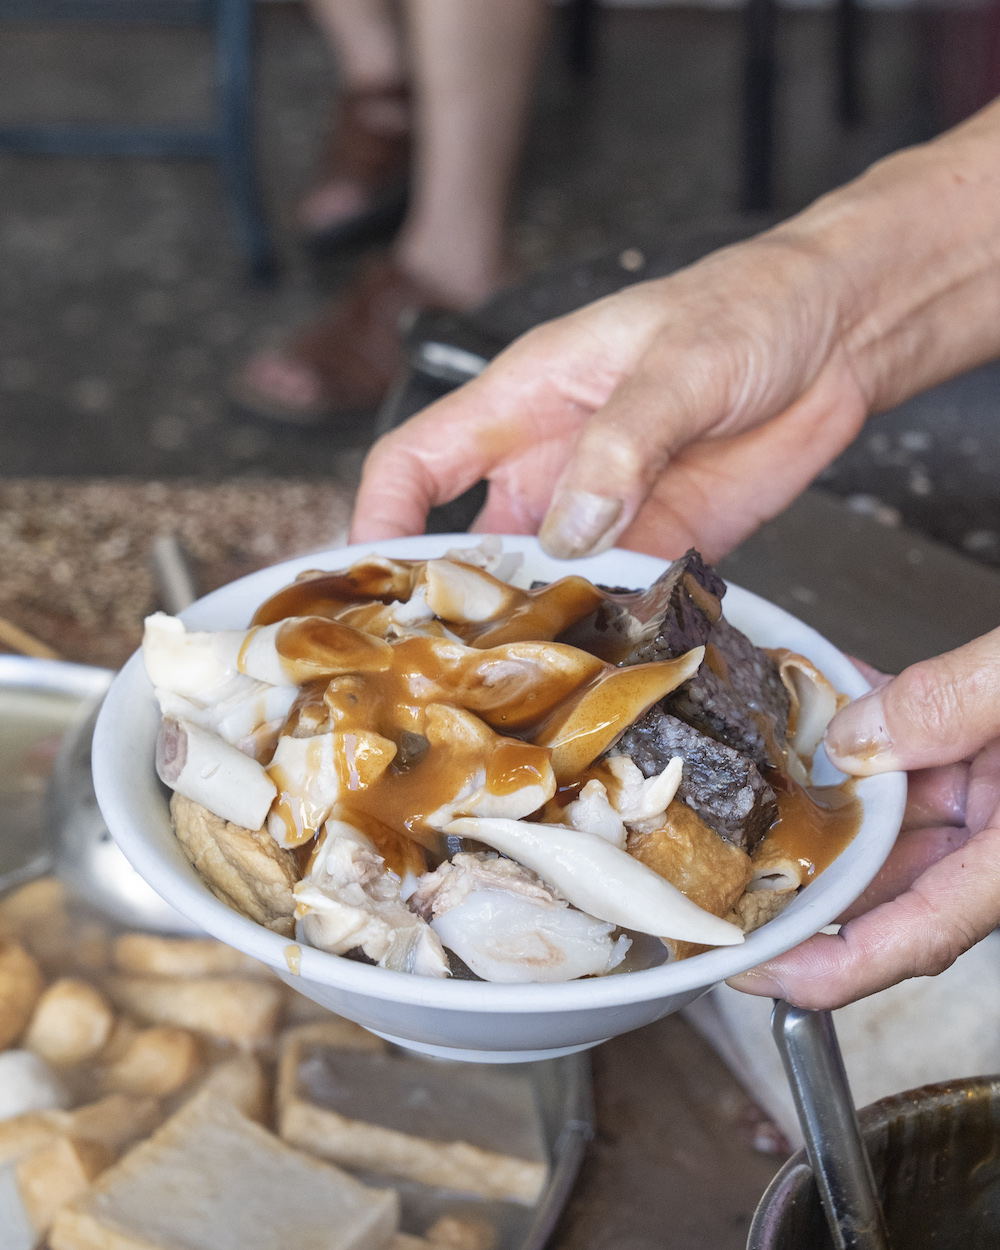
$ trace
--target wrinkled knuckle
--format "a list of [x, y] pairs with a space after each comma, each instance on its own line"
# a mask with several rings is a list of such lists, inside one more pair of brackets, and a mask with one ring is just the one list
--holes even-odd
[[933, 661], [921, 661], [905, 671], [902, 681], [893, 692], [895, 696], [892, 710], [898, 718], [901, 714], [905, 726], [910, 727], [935, 742], [955, 731], [962, 715], [962, 687], [953, 680], [952, 675]]
[[938, 928], [929, 942], [918, 947], [911, 976], [937, 976], [951, 967], [958, 958], [975, 944], [977, 936], [964, 928], [959, 919], [954, 919]]

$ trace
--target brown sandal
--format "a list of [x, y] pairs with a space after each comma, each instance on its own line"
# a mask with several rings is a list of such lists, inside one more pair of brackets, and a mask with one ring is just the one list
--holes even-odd
[[[320, 157], [314, 188], [303, 198], [299, 214], [305, 221], [307, 236], [314, 246], [332, 247], [367, 241], [399, 225], [406, 210], [411, 146], [410, 89], [404, 87], [353, 90], [342, 95], [337, 102]], [[358, 188], [358, 208], [346, 215], [334, 212], [331, 220], [324, 224], [324, 192], [346, 185]]]
[[351, 287], [281, 349], [259, 352], [230, 380], [229, 392], [241, 408], [269, 419], [302, 425], [316, 425], [343, 413], [375, 408], [405, 368], [400, 329], [403, 319], [421, 310], [446, 307], [441, 298], [412, 280], [387, 257], [379, 257], [365, 263]]

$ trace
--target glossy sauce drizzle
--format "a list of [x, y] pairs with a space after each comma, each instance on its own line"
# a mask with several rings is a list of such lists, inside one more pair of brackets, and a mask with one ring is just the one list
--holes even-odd
[[832, 863], [854, 838], [860, 826], [862, 811], [853, 779], [835, 786], [817, 787], [802, 787], [787, 778], [772, 778], [771, 782], [777, 793], [779, 815], [764, 837], [770, 848], [778, 848], [802, 867], [805, 882], [811, 880]]
[[[302, 738], [330, 732], [342, 736], [344, 786], [335, 814], [364, 830], [397, 873], [425, 862], [423, 849], [443, 855], [444, 841], [427, 820], [462, 792], [484, 787], [488, 794], [502, 798], [532, 787], [549, 794], [556, 764], [557, 803], [567, 804], [579, 791], [585, 771], [623, 729], [684, 677], [670, 683], [664, 671], [684, 659], [618, 669], [579, 649], [550, 641], [590, 616], [608, 597], [583, 578], [573, 576], [531, 592], [504, 586], [503, 610], [487, 621], [424, 623], [423, 636], [382, 635], [396, 602], [405, 602], [421, 586], [426, 562], [372, 559], [343, 572], [306, 575], [262, 604], [253, 621], [262, 626], [293, 616], [314, 619], [279, 631], [281, 662], [305, 682], [283, 732]], [[778, 796], [779, 815], [765, 839], [802, 865], [809, 880], [844, 850], [859, 828], [861, 807], [850, 784], [805, 790], [778, 772], [770, 778]], [[347, 758], [350, 738], [364, 732], [381, 736], [392, 761], [367, 785]], [[320, 678], [324, 662], [340, 654], [356, 662], [355, 671]], [[698, 585], [686, 587], [699, 606], [717, 620], [719, 601]], [[704, 660], [721, 680], [730, 679], [724, 655], [710, 643]], [[628, 687], [626, 720], [609, 707], [608, 691]], [[773, 741], [773, 726], [760, 726]], [[781, 756], [772, 740], [772, 758]]]

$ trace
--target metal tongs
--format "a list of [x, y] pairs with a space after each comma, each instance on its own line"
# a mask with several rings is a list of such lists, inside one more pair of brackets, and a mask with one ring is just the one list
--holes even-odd
[[808, 1011], [777, 999], [772, 1017], [772, 1029], [794, 1098], [809, 1161], [836, 1250], [892, 1250], [869, 1159], [860, 1129], [830, 1011]]

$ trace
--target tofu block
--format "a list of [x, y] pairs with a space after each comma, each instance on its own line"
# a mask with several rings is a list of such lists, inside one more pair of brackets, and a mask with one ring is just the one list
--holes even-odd
[[112, 960], [118, 970], [125, 973], [177, 977], [194, 977], [220, 975], [258, 976], [268, 979], [274, 975], [267, 966], [237, 950], [211, 938], [171, 938], [143, 933], [128, 933], [117, 938], [113, 943]]
[[101, 1051], [110, 1038], [114, 1022], [114, 1014], [102, 994], [88, 982], [66, 977], [55, 982], [41, 995], [31, 1019], [24, 1041], [24, 1046], [55, 1066], [68, 1066], [93, 1058]]
[[246, 1250], [381, 1250], [397, 1228], [399, 1199], [394, 1192], [369, 1188], [332, 1166], [298, 1152], [244, 1116], [224, 1100], [205, 1092], [189, 1102], [154, 1134], [101, 1176], [89, 1192], [60, 1212], [50, 1236], [52, 1250]]
[[450, 1250], [493, 1250], [497, 1239], [496, 1229], [485, 1220], [461, 1218], [453, 1215], [443, 1215], [437, 1219], [425, 1234], [426, 1239], [436, 1246], [446, 1247]]
[[164, 978], [120, 975], [109, 977], [105, 985], [108, 995], [116, 1006], [152, 1023], [173, 1025], [193, 1030], [246, 1047], [262, 1044], [270, 1040], [277, 1025], [283, 1002], [283, 989], [279, 984], [244, 978], [218, 977]]
[[170, 807], [177, 837], [187, 856], [217, 897], [242, 914], [284, 936], [293, 937], [295, 904], [292, 888], [299, 878], [297, 862], [293, 853], [279, 847], [266, 829], [251, 831], [224, 820], [194, 801], [175, 792]]
[[26, 1215], [40, 1238], [48, 1232], [59, 1210], [65, 1205], [84, 1194], [96, 1177], [113, 1162], [113, 1154], [107, 1147], [93, 1141], [68, 1137], [60, 1137], [48, 1145], [18, 1160], [15, 1166], [17, 1186]]
[[244, 1115], [253, 1120], [263, 1122], [268, 1114], [270, 1103], [270, 1086], [262, 1066], [252, 1055], [242, 1054], [222, 1062], [213, 1067], [201, 1085], [199, 1092], [209, 1091], [216, 1096], [228, 1101]]
[[28, 1023], [44, 988], [44, 983], [41, 972], [36, 961], [17, 941], [0, 941], [0, 1050], [12, 1045], [18, 1040]]
[[0, 902], [0, 933], [5, 937], [20, 937], [24, 929], [39, 924], [49, 924], [64, 912], [66, 894], [64, 885], [55, 877], [44, 877], [27, 883], [4, 897]]
[[104, 1070], [103, 1083], [106, 1088], [127, 1093], [163, 1097], [178, 1090], [194, 1077], [200, 1062], [200, 1050], [197, 1038], [188, 1030], [171, 1026], [155, 1026], [137, 1033], [121, 1054]]
[[375, 1048], [346, 1048], [313, 1039], [304, 1029], [287, 1039], [280, 1059], [277, 1106], [279, 1132], [286, 1141], [340, 1164], [486, 1198], [506, 1199], [530, 1205], [536, 1202], [548, 1178], [548, 1159], [540, 1119], [526, 1079], [463, 1063], [439, 1063]]
[[136, 1140], [150, 1133], [162, 1119], [157, 1101], [150, 1098], [137, 1098], [114, 1093], [96, 1102], [79, 1107], [72, 1111], [54, 1110], [29, 1112], [0, 1122], [0, 1164], [45, 1147], [61, 1136], [81, 1138], [103, 1144], [116, 1154]]

